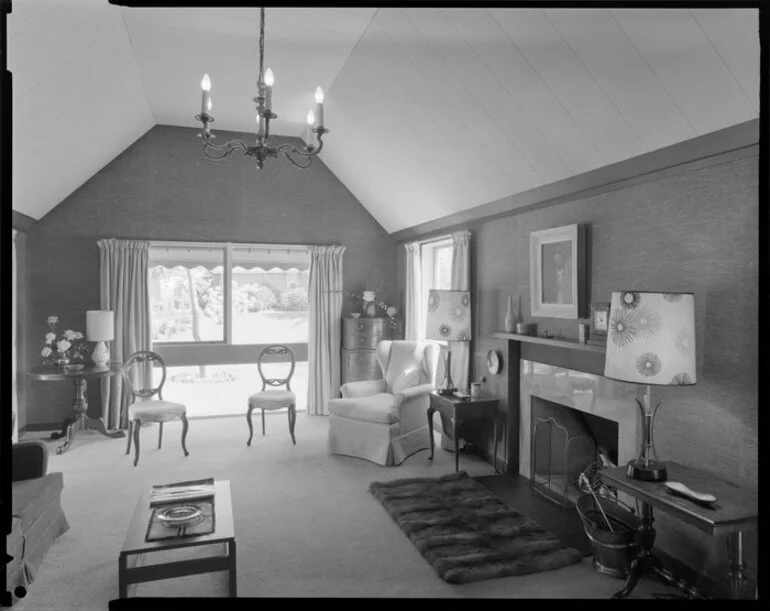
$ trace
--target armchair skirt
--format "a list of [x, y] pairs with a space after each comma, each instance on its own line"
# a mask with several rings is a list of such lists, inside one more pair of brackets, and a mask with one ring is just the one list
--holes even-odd
[[404, 431], [401, 422], [395, 417], [389, 421], [364, 420], [353, 419], [334, 412], [341, 411], [349, 411], [344, 404], [347, 399], [337, 399], [329, 402], [329, 425], [328, 448], [330, 453], [363, 458], [384, 466], [396, 466], [418, 451], [430, 449], [429, 431], [425, 414], [428, 409], [422, 410], [422, 420], [426, 421], [425, 425], [415, 429]]

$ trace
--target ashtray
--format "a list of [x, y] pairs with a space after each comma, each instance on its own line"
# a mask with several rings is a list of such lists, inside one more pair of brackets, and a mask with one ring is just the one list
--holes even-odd
[[359, 313], [352, 313], [351, 316], [352, 318], [357, 319], [362, 315]]
[[67, 371], [78, 371], [84, 369], [85, 365], [83, 364], [68, 364], [63, 366], [63, 368]]
[[182, 526], [188, 526], [199, 523], [203, 518], [203, 511], [196, 505], [179, 505], [170, 507], [157, 511], [157, 518], [166, 526], [174, 528]]

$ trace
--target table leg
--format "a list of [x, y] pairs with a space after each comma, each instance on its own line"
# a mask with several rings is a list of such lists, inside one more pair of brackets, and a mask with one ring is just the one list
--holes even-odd
[[493, 462], [493, 466], [495, 473], [499, 473], [496, 464], [497, 459], [498, 439], [498, 418], [494, 418], [494, 447]]
[[230, 597], [237, 597], [237, 566], [236, 543], [233, 538], [229, 543], [229, 557], [228, 561], [229, 567], [229, 593]]
[[738, 531], [730, 533], [730, 570], [728, 574], [728, 580], [730, 588], [730, 598], [734, 600], [742, 598], [743, 591], [749, 581], [745, 573], [746, 565], [743, 558], [743, 547], [742, 532]]
[[459, 440], [460, 420], [455, 420], [453, 428], [454, 444], [456, 473], [459, 471]]
[[624, 587], [613, 595], [614, 599], [624, 598], [630, 594], [637, 584], [641, 576], [651, 571], [653, 566], [660, 564], [653, 557], [652, 551], [656, 533], [652, 525], [654, 521], [652, 507], [649, 503], [641, 503], [642, 517], [642, 523], [638, 530], [638, 540], [640, 548], [638, 555], [632, 560], [629, 573]]
[[119, 598], [127, 598], [128, 593], [127, 590], [127, 555], [123, 554], [120, 554], [119, 559], [119, 569], [118, 573], [119, 587]]
[[126, 436], [125, 431], [119, 430], [109, 431], [106, 427], [102, 418], [101, 417], [95, 418], [86, 415], [86, 427], [89, 429], [95, 430], [105, 436], [112, 438], [122, 438]]
[[430, 455], [428, 460], [433, 460], [434, 454], [434, 448], [433, 423], [433, 415], [435, 411], [433, 407], [429, 407], [427, 411], [427, 415], [429, 428], [430, 448]]
[[[53, 433], [51, 437], [53, 439], [58, 439], [63, 436], [65, 437], [64, 443], [60, 446], [56, 448], [56, 454], [64, 454], [69, 448], [74, 440], [74, 436], [77, 429], [81, 424], [81, 414], [71, 414], [63, 424], [63, 435]], [[55, 438], [54, 435], [58, 435]]]

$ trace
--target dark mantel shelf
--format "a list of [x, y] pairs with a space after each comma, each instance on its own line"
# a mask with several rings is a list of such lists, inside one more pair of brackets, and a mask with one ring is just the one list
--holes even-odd
[[574, 350], [579, 350], [604, 354], [606, 350], [604, 347], [580, 343], [574, 340], [547, 338], [500, 331], [493, 331], [492, 336], [498, 338], [522, 342], [546, 345]]

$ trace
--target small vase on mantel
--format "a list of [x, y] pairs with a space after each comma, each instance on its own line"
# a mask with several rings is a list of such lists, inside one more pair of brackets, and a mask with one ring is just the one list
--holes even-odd
[[513, 311], [512, 298], [509, 294], [508, 299], [507, 311], [505, 317], [504, 324], [506, 332], [514, 332], [515, 326], [514, 315]]

